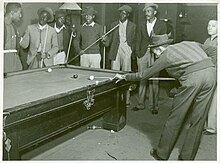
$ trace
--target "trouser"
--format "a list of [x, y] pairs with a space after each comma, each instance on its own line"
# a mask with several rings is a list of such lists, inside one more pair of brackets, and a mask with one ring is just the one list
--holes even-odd
[[131, 56], [132, 52], [130, 47], [126, 44], [128, 43], [124, 44], [120, 43], [116, 57], [116, 59], [114, 60], [112, 60], [111, 65], [111, 69], [115, 70], [130, 71], [131, 71]]
[[[180, 153], [179, 157], [184, 160], [194, 160], [199, 146], [202, 133], [212, 99], [215, 87], [216, 87], [216, 73], [215, 68], [211, 67], [191, 73], [183, 77], [187, 80], [180, 81], [181, 87], [178, 88], [178, 93], [174, 97], [172, 109], [164, 126], [159, 142], [157, 149], [157, 153], [160, 157], [164, 159], [168, 159], [173, 149], [182, 129], [186, 131], [186, 136], [184, 137], [182, 149], [180, 149]], [[186, 126], [186, 118], [188, 123], [188, 128], [182, 126]]]
[[[153, 81], [141, 80], [139, 84], [139, 88], [138, 95], [139, 93], [138, 104], [137, 108], [144, 108], [145, 106], [145, 101], [146, 93], [147, 83], [149, 88], [148, 97], [149, 97], [148, 104], [149, 109], [158, 109], [159, 97], [159, 81], [151, 80]], [[154, 61], [154, 57], [152, 57], [153, 53], [152, 55], [149, 50], [148, 50], [145, 55], [141, 58], [137, 58], [138, 70], [138, 72], [144, 71], [144, 70], [152, 65]], [[153, 77], [159, 77], [159, 73], [157, 73], [152, 76]]]
[[43, 61], [41, 57], [41, 53], [37, 53], [36, 55], [30, 63], [28, 69], [32, 69], [45, 67], [45, 63]]
[[80, 56], [80, 66], [95, 68], [100, 68], [101, 56], [100, 54], [84, 54]]
[[[114, 60], [112, 60], [111, 65], [111, 69], [114, 70], [131, 71], [131, 57], [132, 51], [130, 47], [129, 47], [127, 43], [120, 43], [116, 57], [116, 59]], [[126, 104], [129, 104], [130, 102], [130, 93], [129, 89], [126, 93]]]
[[212, 101], [208, 115], [205, 128], [206, 130], [212, 133], [217, 133], [217, 87], [214, 92], [213, 98]]

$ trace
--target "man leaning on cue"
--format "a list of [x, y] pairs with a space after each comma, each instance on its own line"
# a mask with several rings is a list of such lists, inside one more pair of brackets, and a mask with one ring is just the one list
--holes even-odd
[[[169, 45], [172, 41], [166, 34], [164, 35], [157, 35], [152, 37], [152, 45], [148, 46], [151, 50], [158, 58], [151, 67], [142, 72], [130, 73], [124, 75], [116, 74], [115, 78], [119, 80], [119, 81], [124, 79], [128, 81], [137, 80], [142, 80], [150, 78], [154, 74], [165, 68], [170, 76], [175, 78], [180, 81], [181, 86], [178, 88], [177, 93], [174, 97], [172, 108], [165, 124], [157, 146], [151, 150], [150, 154], [157, 160], [168, 160], [178, 138], [182, 130], [186, 130], [186, 135], [181, 149], [179, 155], [178, 160], [194, 160], [199, 146], [204, 125], [210, 106], [215, 88], [216, 88], [216, 70], [214, 65], [203, 49], [203, 45], [195, 42], [185, 41], [173, 45]], [[187, 127], [182, 127], [187, 125]]]

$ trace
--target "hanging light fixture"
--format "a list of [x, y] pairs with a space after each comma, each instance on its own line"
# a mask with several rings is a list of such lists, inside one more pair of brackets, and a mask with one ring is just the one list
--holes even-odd
[[65, 3], [58, 9], [71, 10], [82, 10], [77, 3]]

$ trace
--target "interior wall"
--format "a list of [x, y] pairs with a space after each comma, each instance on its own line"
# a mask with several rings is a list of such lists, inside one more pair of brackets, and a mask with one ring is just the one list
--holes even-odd
[[200, 4], [200, 6], [196, 5], [188, 4], [187, 6], [186, 4], [186, 9], [187, 15], [191, 22], [191, 25], [187, 25], [185, 28], [185, 40], [193, 40], [201, 43], [205, 43], [204, 42], [208, 36], [207, 31], [207, 25], [210, 18], [217, 15], [217, 4]]
[[23, 16], [22, 20], [19, 24], [17, 28], [18, 28], [18, 30], [21, 34], [22, 35], [23, 35], [28, 25], [33, 24], [38, 22], [38, 17], [37, 13], [38, 9], [42, 8], [43, 7], [49, 7], [54, 11], [59, 10], [57, 9], [61, 6], [60, 5], [59, 3], [22, 3]]

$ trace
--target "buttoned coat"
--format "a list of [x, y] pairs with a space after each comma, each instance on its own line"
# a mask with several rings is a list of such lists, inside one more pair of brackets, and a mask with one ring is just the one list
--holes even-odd
[[[142, 23], [139, 28], [137, 33], [136, 50], [136, 55], [140, 58], [144, 56], [147, 50], [148, 45], [151, 43], [151, 35], [150, 37], [147, 31], [147, 23], [146, 21]], [[153, 33], [156, 35], [160, 35], [165, 34], [167, 33], [167, 29], [166, 24], [162, 21], [158, 19], [157, 19], [153, 28]]]
[[[110, 45], [109, 59], [111, 60], [115, 60], [116, 58], [116, 57], [118, 50], [120, 42], [119, 37], [119, 28], [116, 28], [109, 36], [108, 41], [109, 41], [107, 45], [108, 46]], [[136, 25], [132, 22], [128, 20], [126, 30], [126, 39], [127, 43], [131, 48], [132, 51], [135, 50], [135, 46], [136, 32]], [[111, 24], [111, 29], [120, 23], [118, 22], [120, 21], [116, 21]]]
[[[39, 25], [37, 24], [32, 24], [34, 25], [29, 25], [26, 30], [22, 40], [20, 43], [21, 46], [26, 49], [27, 48], [29, 47], [28, 55], [27, 60], [27, 64], [30, 65], [35, 59], [39, 47], [40, 41], [39, 43], [40, 37], [40, 32]], [[44, 59], [44, 63], [46, 66], [50, 66], [53, 65], [53, 55], [57, 53], [58, 49], [57, 33], [56, 33], [55, 29], [47, 25], [47, 27], [42, 30], [41, 41], [42, 45], [41, 52], [46, 52], [51, 55], [49, 59]], [[47, 33], [47, 37], [46, 37], [46, 33]], [[46, 39], [46, 41], [45, 41], [45, 37]], [[47, 43], [45, 45], [45, 42]]]

